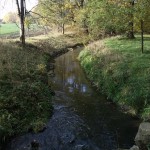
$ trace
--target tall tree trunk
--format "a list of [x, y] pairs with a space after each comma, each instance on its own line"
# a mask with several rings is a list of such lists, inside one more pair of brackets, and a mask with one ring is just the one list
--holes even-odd
[[83, 8], [84, 4], [84, 0], [81, 0], [80, 3], [80, 7]]
[[20, 0], [20, 11], [21, 9], [20, 14], [20, 40], [23, 46], [24, 44], [25, 46], [25, 28], [24, 24], [25, 18], [25, 0]]
[[20, 21], [20, 40], [23, 46], [25, 45], [25, 29], [24, 25], [25, 17], [25, 12], [26, 8], [25, 4], [25, 0], [20, 0], [20, 2], [19, 4], [19, 0], [16, 0], [17, 10], [18, 8], [18, 13]]
[[134, 39], [135, 38], [134, 33], [134, 24], [132, 20], [129, 24], [129, 28], [130, 28], [128, 32], [127, 37], [130, 39]]
[[[130, 16], [131, 20], [129, 23], [129, 30], [127, 36], [128, 38], [133, 39], [135, 38], [134, 33], [134, 20], [133, 22], [134, 18], [133, 12], [131, 12]], [[133, 10], [134, 6], [134, 0], [132, 0], [131, 5], [132, 10]]]
[[143, 20], [141, 20], [141, 50], [143, 54], [144, 50], [144, 41], [143, 32], [144, 34], [143, 27]]

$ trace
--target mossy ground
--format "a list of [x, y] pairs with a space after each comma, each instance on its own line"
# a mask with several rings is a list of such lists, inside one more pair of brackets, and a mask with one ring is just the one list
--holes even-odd
[[79, 58], [84, 69], [86, 73], [89, 78], [100, 91], [104, 93], [111, 99], [115, 102], [123, 105], [127, 105], [131, 107], [135, 112], [135, 113], [140, 115], [143, 119], [148, 120], [150, 119], [150, 36], [146, 35], [144, 41], [144, 54], [141, 53], [141, 43], [139, 35], [133, 40], [126, 39], [120, 37], [110, 38], [92, 43], [81, 52]]

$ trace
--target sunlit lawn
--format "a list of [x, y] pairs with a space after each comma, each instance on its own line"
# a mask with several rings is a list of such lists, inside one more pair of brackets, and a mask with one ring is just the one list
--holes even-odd
[[19, 30], [18, 26], [14, 23], [11, 23], [7, 24], [1, 24], [0, 27], [0, 35], [8, 34], [13, 33], [19, 32]]

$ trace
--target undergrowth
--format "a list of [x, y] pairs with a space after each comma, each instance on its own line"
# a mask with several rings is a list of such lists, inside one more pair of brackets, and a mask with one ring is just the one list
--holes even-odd
[[42, 130], [52, 113], [52, 105], [51, 100], [52, 92], [50, 87], [48, 84], [48, 77], [46, 68], [47, 60], [49, 59], [47, 54], [34, 48], [35, 47], [27, 46], [24, 48], [20, 47], [18, 43], [10, 42], [6, 42], [2, 41], [4, 42], [0, 42], [0, 99], [0, 138], [2, 143], [9, 137], [23, 133], [31, 130], [35, 132]]
[[121, 105], [127, 105], [134, 110], [135, 113], [139, 115], [145, 120], [150, 120], [150, 48], [150, 38], [148, 37], [145, 38], [145, 49], [144, 54], [141, 53], [140, 48], [140, 40], [138, 37], [134, 40], [123, 39], [116, 37], [95, 42], [91, 44], [87, 47], [80, 53], [79, 58], [84, 69], [88, 77], [99, 90], [108, 96], [108, 98]]

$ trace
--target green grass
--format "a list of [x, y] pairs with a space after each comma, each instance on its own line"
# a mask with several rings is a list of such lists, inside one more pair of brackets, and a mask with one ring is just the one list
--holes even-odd
[[19, 30], [18, 26], [14, 23], [11, 23], [7, 24], [1, 24], [0, 27], [0, 35], [8, 34], [13, 33], [19, 32]]
[[[10, 35], [14, 33], [19, 33], [19, 27], [18, 26], [20, 25], [13, 23], [9, 23], [5, 24], [0, 24], [0, 35]], [[30, 33], [32, 31], [34, 33], [39, 31], [43, 31], [44, 32], [42, 28], [43, 27], [40, 27], [36, 24], [31, 24], [30, 29]]]
[[49, 59], [49, 55], [44, 52], [37, 50], [34, 46], [28, 45], [23, 49], [18, 42], [13, 42], [4, 40], [6, 41], [0, 42], [1, 47], [0, 50], [1, 55], [0, 56], [0, 115], [0, 149], [1, 147], [1, 142], [6, 139], [10, 136], [16, 135], [29, 131], [27, 130], [32, 130], [36, 132], [41, 130], [50, 117], [52, 113], [52, 107], [51, 98], [52, 94], [51, 89], [49, 84], [48, 86], [48, 75], [46, 67], [48, 58]]
[[144, 54], [141, 53], [141, 42], [139, 36], [136, 39], [132, 40], [127, 39], [118, 37], [106, 39], [101, 41], [98, 41], [88, 46], [85, 50], [80, 53], [81, 64], [85, 70], [88, 76], [99, 89], [115, 102], [121, 105], [127, 105], [134, 109], [135, 113], [139, 114], [146, 120], [150, 119], [150, 36], [147, 35], [145, 38]]

